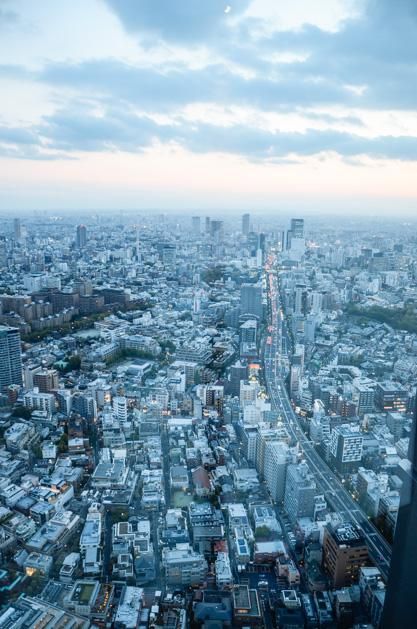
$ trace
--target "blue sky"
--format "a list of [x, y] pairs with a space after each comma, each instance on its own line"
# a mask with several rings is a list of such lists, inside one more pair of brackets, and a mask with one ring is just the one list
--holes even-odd
[[277, 0], [45, 0], [0, 0], [0, 209], [123, 208], [259, 210], [300, 209], [414, 213], [417, 207], [417, 37], [417, 4], [412, 0], [294, 0], [290, 3]]

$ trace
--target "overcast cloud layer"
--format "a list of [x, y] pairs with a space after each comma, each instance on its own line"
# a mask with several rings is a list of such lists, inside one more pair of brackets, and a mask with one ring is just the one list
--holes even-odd
[[[125, 153], [144, 161], [151, 154], [168, 149], [172, 155], [226, 155], [251, 164], [279, 169], [289, 165], [303, 169], [311, 158], [359, 166], [365, 171], [383, 163], [417, 162], [417, 3], [413, 0], [369, 0], [365, 2], [326, 0], [323, 12], [315, 19], [307, 9], [308, 3], [299, 0], [299, 23], [287, 26], [285, 8], [274, 9], [278, 0], [96, 0], [46, 0], [40, 4], [24, 0], [0, 0], [0, 83], [4, 97], [0, 107], [0, 158], [11, 173], [10, 162], [37, 161], [44, 163], [43, 175], [48, 182], [48, 162], [84, 161], [83, 155], [119, 155], [121, 168]], [[337, 17], [330, 26], [325, 22], [331, 7]], [[0, 203], [7, 206], [7, 199], [0, 197]], [[412, 185], [406, 195], [414, 196]]]

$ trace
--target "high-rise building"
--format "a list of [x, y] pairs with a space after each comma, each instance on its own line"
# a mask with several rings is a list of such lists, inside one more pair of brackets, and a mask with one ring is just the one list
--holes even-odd
[[256, 449], [257, 445], [258, 433], [257, 427], [253, 426], [245, 426], [240, 429], [240, 435], [242, 444], [242, 448], [244, 455], [246, 459], [249, 463], [256, 463]]
[[72, 403], [72, 410], [80, 415], [86, 419], [95, 419], [97, 416], [97, 405], [96, 401], [92, 396], [77, 393], [73, 396]]
[[58, 404], [58, 408], [59, 412], [69, 417], [71, 411], [72, 403], [72, 392], [67, 389], [61, 389], [57, 391], [56, 396]]
[[259, 390], [259, 385], [257, 382], [249, 381], [243, 381], [243, 379], [240, 383], [240, 402], [241, 406], [245, 406], [247, 404], [251, 404], [255, 403]]
[[301, 366], [298, 364], [292, 364], [290, 372], [290, 394], [291, 398], [296, 400], [300, 397], [301, 372]]
[[250, 214], [248, 213], [246, 213], [242, 215], [242, 234], [246, 236], [247, 236], [250, 230]]
[[20, 333], [18, 329], [6, 326], [0, 325], [0, 391], [13, 384], [22, 385], [23, 383], [21, 353], [21, 342]]
[[291, 225], [290, 229], [292, 234], [292, 237], [297, 238], [304, 238], [304, 219], [294, 218], [292, 219], [291, 220]]
[[301, 260], [301, 259], [305, 252], [304, 225], [304, 219], [291, 219], [291, 224], [290, 228], [287, 233], [287, 239], [286, 248], [289, 252], [290, 258], [297, 261]]
[[287, 465], [290, 460], [289, 448], [287, 443], [280, 441], [267, 441], [265, 447], [264, 466], [263, 475], [269, 491], [273, 499], [278, 502], [282, 501], [284, 497]]
[[26, 393], [25, 394], [23, 400], [25, 407], [31, 410], [39, 410], [48, 413], [48, 415], [52, 415], [55, 410], [56, 406], [55, 401], [55, 396], [51, 393], [42, 393], [35, 389]]
[[286, 478], [284, 502], [284, 507], [293, 523], [300, 517], [313, 517], [315, 505], [314, 499], [317, 492], [315, 482], [306, 463], [292, 464], [288, 466]]
[[311, 296], [311, 312], [314, 314], [320, 314], [322, 310], [323, 302], [323, 295], [322, 293], [318, 291], [314, 291]]
[[80, 249], [85, 247], [87, 242], [87, 229], [85, 225], [78, 225], [76, 229], [76, 247]]
[[336, 527], [328, 524], [324, 530], [323, 553], [323, 563], [332, 580], [334, 588], [348, 587], [359, 581], [360, 569], [368, 564], [368, 551], [365, 539], [361, 531], [356, 527], [349, 523], [345, 523]]
[[246, 380], [248, 376], [248, 369], [246, 363], [242, 363], [238, 361], [230, 367], [230, 384], [229, 389], [230, 395], [235, 396], [240, 396], [240, 380]]
[[194, 234], [200, 234], [201, 227], [201, 223], [200, 216], [193, 216], [192, 219], [192, 230]]
[[258, 328], [256, 319], [248, 319], [240, 326], [239, 330], [240, 342], [243, 343], [256, 343], [257, 339], [257, 328]]
[[7, 261], [8, 254], [7, 251], [7, 244], [6, 240], [4, 236], [0, 236], [0, 269], [7, 266], [8, 259]]
[[262, 319], [263, 310], [262, 297], [262, 288], [260, 284], [243, 284], [241, 288], [240, 297], [241, 314], [243, 315], [250, 314]]
[[167, 266], [174, 265], [176, 261], [176, 254], [177, 250], [175, 244], [167, 243], [160, 243], [157, 248], [158, 248], [161, 260], [163, 264]]
[[38, 388], [41, 393], [48, 393], [54, 390], [58, 389], [59, 379], [57, 370], [53, 369], [38, 369], [33, 375], [33, 386]]
[[385, 412], [389, 411], [404, 412], [407, 410], [408, 395], [408, 391], [399, 385], [391, 381], [385, 381], [383, 382], [378, 382], [375, 391], [375, 404], [378, 409]]
[[363, 450], [363, 435], [354, 427], [348, 424], [343, 424], [334, 428], [331, 435], [330, 448], [331, 459], [337, 471], [343, 474], [350, 473], [356, 471], [361, 463]]
[[127, 422], [127, 418], [128, 414], [127, 409], [127, 401], [126, 397], [122, 396], [117, 396], [113, 398], [113, 411], [118, 420], [123, 424]]
[[20, 240], [22, 235], [21, 228], [20, 218], [15, 218], [13, 222], [14, 234], [15, 241], [16, 240]]
[[264, 425], [259, 425], [257, 431], [256, 456], [256, 468], [259, 474], [262, 476], [264, 472], [265, 460], [266, 444], [271, 441], [280, 441], [288, 444], [290, 439], [285, 427], [281, 425], [273, 428], [270, 428]]
[[210, 234], [216, 244], [222, 243], [224, 239], [224, 225], [223, 221], [219, 220], [211, 220], [210, 225]]
[[416, 623], [417, 609], [416, 583], [415, 579], [417, 562], [417, 538], [416, 533], [417, 507], [417, 405], [415, 405], [413, 426], [410, 438], [408, 455], [411, 463], [408, 475], [404, 475], [401, 493], [400, 506], [398, 511], [392, 555], [381, 625], [382, 629], [401, 629], [407, 627], [414, 627]]

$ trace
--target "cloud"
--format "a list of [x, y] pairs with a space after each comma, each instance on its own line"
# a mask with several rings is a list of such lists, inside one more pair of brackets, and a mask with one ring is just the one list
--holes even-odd
[[15, 23], [19, 20], [18, 14], [14, 11], [10, 9], [6, 8], [0, 6], [0, 30], [3, 28], [7, 27]]
[[[254, 107], [264, 110], [281, 110], [287, 108], [341, 105], [345, 108], [415, 110], [417, 101], [417, 82], [415, 78], [417, 66], [417, 3], [413, 0], [367, 0], [364, 13], [346, 20], [337, 32], [330, 32], [308, 24], [299, 30], [267, 32], [261, 20], [243, 16], [242, 12], [248, 3], [242, 0], [233, 4], [231, 14], [240, 13], [239, 21], [225, 21], [224, 9], [228, 5], [222, 0], [175, 0], [106, 0], [107, 5], [118, 15], [127, 29], [147, 34], [151, 47], [156, 43], [154, 32], [165, 41], [174, 40], [177, 45], [187, 47], [191, 61], [196, 44], [204, 43], [212, 54], [206, 66], [197, 69], [169, 60], [156, 64], [144, 59], [142, 65], [128, 64], [116, 59], [99, 59], [77, 63], [47, 64], [37, 79], [50, 84], [88, 91], [92, 94], [121, 99], [147, 111], [166, 111], [195, 102], [203, 102]], [[208, 36], [218, 29], [228, 29], [213, 40]], [[279, 61], [286, 56], [295, 58], [289, 62]]]
[[382, 136], [378, 138], [368, 138], [345, 132], [308, 129], [304, 133], [271, 131], [237, 124], [228, 127], [202, 123], [190, 124], [188, 120], [178, 119], [160, 125], [148, 116], [139, 116], [134, 112], [113, 108], [99, 115], [82, 105], [45, 117], [42, 125], [29, 129], [0, 129], [0, 146], [5, 144], [9, 155], [14, 152], [16, 156], [32, 159], [35, 152], [41, 157], [53, 158], [55, 153], [60, 156], [66, 155], [70, 157], [81, 152], [119, 151], [139, 154], [157, 144], [170, 144], [194, 153], [220, 153], [238, 155], [250, 161], [261, 162], [279, 162], [283, 160], [295, 160], [325, 153], [335, 153], [348, 160], [364, 156], [379, 159], [417, 161], [417, 138]]
[[296, 52], [305, 54], [306, 58], [302, 63], [294, 64], [291, 69], [296, 73], [300, 81], [310, 80], [315, 77], [334, 85], [362, 86], [361, 107], [388, 109], [415, 109], [417, 102], [417, 83], [415, 79], [417, 60], [417, 3], [413, 0], [401, 0], [394, 2], [390, 0], [368, 0], [364, 13], [346, 21], [337, 32], [329, 32], [308, 25], [297, 31], [276, 32], [259, 42], [253, 41], [252, 45], [267, 53], [290, 49]]
[[28, 69], [23, 66], [15, 64], [0, 64], [0, 79], [30, 79], [36, 81], [38, 77], [34, 72]]
[[143, 36], [153, 35], [164, 40], [183, 44], [191, 42], [201, 44], [208, 39], [221, 36], [228, 29], [229, 15], [234, 16], [242, 13], [250, 4], [250, 0], [235, 0], [229, 4], [224, 0], [171, 0], [110, 0], [104, 0], [110, 9], [117, 15], [127, 31], [137, 33]]
[[169, 111], [189, 104], [201, 102], [225, 105], [241, 105], [255, 107], [264, 110], [277, 110], [297, 107], [338, 103], [356, 105], [362, 101], [357, 95], [348, 91], [344, 85], [321, 79], [307, 77], [303, 80], [291, 69], [276, 77], [258, 76], [247, 78], [219, 63], [198, 69], [191, 69], [183, 65], [169, 66], [160, 69], [134, 66], [117, 60], [94, 60], [77, 64], [49, 64], [39, 75], [39, 79], [53, 86], [63, 86], [83, 92], [87, 90], [91, 97], [102, 97], [115, 101], [122, 100], [146, 111]]
[[97, 115], [89, 114], [83, 106], [77, 109], [65, 110], [57, 113], [44, 119], [44, 123], [39, 127], [38, 132], [45, 140], [49, 148], [67, 151], [116, 151], [139, 152], [150, 146], [155, 138], [161, 141], [170, 140], [173, 135], [173, 129], [168, 126], [158, 125], [146, 116], [139, 117], [133, 113], [129, 114], [120, 109], [116, 111], [109, 111], [104, 115]]
[[[417, 64], [417, 3], [413, 0], [369, 0], [363, 13], [345, 21], [335, 33], [309, 25], [293, 31], [268, 31], [259, 19], [248, 18], [243, 14], [250, 0], [230, 2], [231, 12], [225, 13], [228, 2], [218, 0], [102, 0], [118, 17], [128, 31], [151, 43], [164, 41], [189, 50], [190, 64], [166, 58], [165, 62], [142, 58], [135, 65], [116, 58], [86, 60], [77, 62], [46, 62], [40, 70], [30, 71], [20, 66], [0, 65], [0, 76], [24, 78], [55, 88], [58, 102], [68, 101], [68, 106], [43, 119], [41, 124], [33, 128], [11, 129], [9, 140], [0, 137], [4, 147], [39, 147], [40, 153], [51, 152], [72, 154], [78, 151], [117, 151], [140, 152], [158, 143], [173, 143], [193, 152], [222, 152], [236, 154], [251, 160], [271, 161], [334, 152], [349, 160], [364, 155], [377, 159], [417, 160], [416, 137], [392, 137], [386, 131], [377, 138], [363, 137], [360, 133], [364, 125], [350, 109], [390, 110], [416, 110], [417, 86], [415, 75]], [[228, 108], [244, 108], [261, 112], [295, 112], [310, 122], [328, 126], [327, 130], [310, 129], [302, 133], [261, 130], [255, 121], [245, 126], [237, 119], [228, 127], [197, 123], [184, 115], [185, 108], [198, 102]], [[201, 43], [212, 53], [205, 66], [196, 68], [191, 65], [193, 52]], [[356, 126], [356, 135], [339, 130], [341, 126]], [[341, 113], [336, 116], [327, 111], [335, 105]], [[154, 122], [162, 114], [166, 117], [165, 125]]]
[[37, 143], [37, 135], [34, 129], [29, 128], [8, 126], [6, 125], [0, 125], [0, 142], [11, 144], [28, 145]]
[[0, 125], [0, 156], [23, 159], [49, 160], [66, 159], [74, 159], [70, 154], [57, 150], [58, 146], [51, 151], [48, 148], [43, 137], [38, 128], [34, 127], [20, 127], [4, 125]]
[[251, 160], [273, 161], [292, 156], [307, 157], [324, 153], [335, 153], [344, 158], [365, 156], [377, 159], [417, 160], [417, 138], [384, 136], [370, 139], [358, 135], [335, 131], [325, 131], [310, 129], [303, 133], [287, 132], [278, 132], [272, 133], [257, 129], [250, 129], [237, 125], [226, 129], [209, 125], [200, 125], [196, 130], [187, 132], [183, 138], [185, 147], [194, 152], [212, 152], [231, 153], [241, 155]]

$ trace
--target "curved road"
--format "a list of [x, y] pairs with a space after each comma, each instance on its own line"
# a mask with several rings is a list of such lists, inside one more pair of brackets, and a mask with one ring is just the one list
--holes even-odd
[[269, 330], [269, 336], [265, 345], [264, 358], [265, 379], [272, 406], [281, 416], [282, 420], [285, 424], [292, 439], [300, 444], [305, 458], [318, 486], [324, 494], [327, 501], [344, 519], [356, 525], [362, 529], [365, 536], [370, 556], [386, 581], [388, 576], [391, 553], [391, 547], [376, 528], [370, 521], [359, 505], [345, 489], [337, 477], [317, 452], [312, 442], [307, 438], [293, 409], [287, 393], [281, 367], [276, 364], [281, 362], [281, 323], [282, 315], [276, 274], [267, 271], [267, 274], [268, 292], [272, 319]]

